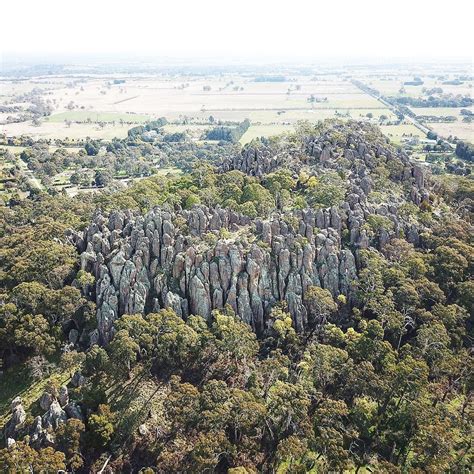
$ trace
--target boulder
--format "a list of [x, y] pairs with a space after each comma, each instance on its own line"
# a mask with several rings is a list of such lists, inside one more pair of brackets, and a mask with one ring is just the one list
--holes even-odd
[[86, 380], [79, 370], [77, 370], [73, 375], [73, 376], [71, 379], [71, 383], [74, 387], [78, 387], [82, 386], [85, 382]]
[[64, 408], [64, 410], [69, 418], [73, 418], [78, 419], [82, 421], [83, 420], [83, 416], [82, 411], [79, 405], [75, 404], [77, 403], [70, 401]]
[[23, 423], [26, 419], [26, 413], [22, 405], [21, 404], [17, 405], [16, 405], [12, 412], [11, 423], [12, 426], [16, 428], [19, 425]]
[[146, 436], [149, 432], [148, 428], [147, 428], [146, 424], [142, 423], [144, 424], [139, 425], [138, 430], [139, 434], [142, 436]]
[[68, 339], [71, 344], [76, 344], [79, 338], [79, 334], [78, 330], [73, 328], [69, 332]]
[[61, 406], [62, 407], [63, 407], [68, 404], [69, 400], [69, 395], [68, 391], [67, 386], [64, 385], [60, 387], [59, 391], [58, 400]]
[[54, 400], [51, 404], [50, 408], [43, 416], [42, 421], [44, 428], [49, 429], [56, 429], [61, 423], [65, 423], [67, 420], [67, 416], [65, 411], [61, 407], [58, 401]]
[[21, 405], [22, 404], [22, 400], [20, 396], [18, 396], [12, 400], [10, 407], [12, 412], [14, 411], [16, 407]]
[[44, 392], [40, 398], [39, 403], [41, 408], [45, 411], [49, 410], [50, 406], [54, 399], [52, 395], [48, 392]]

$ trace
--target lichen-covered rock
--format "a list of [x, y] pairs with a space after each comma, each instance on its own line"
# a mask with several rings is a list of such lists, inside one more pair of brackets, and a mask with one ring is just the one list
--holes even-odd
[[14, 409], [12, 413], [11, 423], [15, 428], [16, 430], [16, 427], [24, 422], [26, 418], [26, 413], [22, 405], [18, 404]]
[[77, 329], [74, 328], [69, 331], [68, 339], [71, 344], [76, 344], [79, 338], [79, 333]]
[[83, 420], [83, 416], [82, 411], [79, 405], [78, 405], [74, 402], [69, 402], [64, 408], [64, 410], [69, 418], [73, 418], [78, 419], [82, 421]]
[[[110, 241], [112, 237], [106, 220], [100, 219], [93, 225], [94, 234], [88, 228], [84, 234], [86, 249], [97, 248], [99, 253], [87, 261], [84, 269], [95, 273], [99, 341], [107, 342], [113, 334], [113, 322], [122, 315], [171, 308], [183, 318], [194, 313], [208, 319], [212, 310], [229, 304], [241, 319], [249, 324], [258, 332], [262, 331], [272, 306], [279, 301], [286, 301], [298, 329], [303, 330], [306, 323], [306, 310], [303, 304], [303, 295], [309, 285], [319, 285], [329, 289], [334, 296], [350, 291], [351, 285], [347, 280], [355, 276], [355, 269], [348, 270], [347, 266], [356, 260], [347, 256], [351, 250], [346, 249], [344, 255], [346, 266], [340, 267], [341, 249], [341, 227], [346, 225], [336, 208], [325, 210], [319, 226], [323, 227], [320, 234], [314, 232], [317, 218], [312, 210], [297, 211], [295, 223], [288, 224], [281, 215], [276, 214], [269, 220], [253, 220], [228, 210], [196, 207], [191, 210], [172, 213], [162, 209], [155, 209], [142, 217], [129, 214], [120, 218], [114, 217], [114, 246]], [[216, 244], [205, 244], [201, 237], [217, 224], [229, 228], [230, 238], [216, 240]], [[183, 234], [175, 223], [184, 220], [187, 224], [188, 234]], [[109, 254], [102, 254], [103, 249], [112, 249]], [[127, 227], [116, 229], [121, 221]], [[105, 262], [98, 266], [94, 262]]]
[[18, 396], [14, 398], [11, 403], [10, 406], [12, 413], [15, 409], [15, 408], [21, 405], [22, 405], [22, 400], [20, 396]]
[[43, 443], [45, 431], [43, 428], [42, 420], [41, 416], [37, 416], [34, 421], [31, 428], [30, 433], [30, 445], [37, 449], [40, 448]]
[[11, 417], [7, 424], [5, 428], [5, 436], [6, 438], [10, 437], [13, 438], [16, 436], [17, 432], [22, 425], [26, 419], [26, 412], [23, 407], [21, 397], [17, 396], [11, 403]]
[[64, 385], [60, 387], [58, 396], [58, 400], [61, 406], [62, 407], [63, 407], [69, 403], [69, 395], [67, 386]]
[[141, 436], [146, 436], [149, 432], [148, 428], [145, 423], [141, 424], [140, 424], [138, 428], [138, 431]]
[[78, 387], [82, 386], [85, 382], [86, 381], [85, 377], [81, 374], [81, 371], [77, 370], [73, 375], [73, 376], [71, 379], [71, 383], [74, 387]]
[[45, 411], [49, 410], [50, 406], [54, 399], [52, 395], [48, 392], [44, 392], [40, 398], [39, 403], [41, 408]]
[[44, 414], [42, 419], [43, 427], [47, 429], [51, 429], [55, 430], [61, 423], [65, 423], [67, 420], [67, 416], [65, 411], [61, 407], [58, 401], [54, 400], [51, 405], [48, 411]]
[[240, 155], [234, 157], [231, 162], [227, 162], [222, 165], [222, 171], [228, 171], [234, 169], [238, 169], [246, 174], [259, 177], [278, 169], [284, 161], [284, 157], [274, 154], [269, 147], [265, 146], [258, 147], [251, 144], [250, 146], [244, 147]]

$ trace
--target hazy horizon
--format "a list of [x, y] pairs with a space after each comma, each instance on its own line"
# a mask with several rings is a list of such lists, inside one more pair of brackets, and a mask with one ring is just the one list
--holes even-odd
[[[5, 23], [0, 33], [2, 61], [15, 63], [21, 61], [63, 62], [88, 60], [167, 61], [214, 61], [225, 64], [261, 62], [337, 61], [368, 62], [379, 63], [423, 61], [473, 61], [472, 41], [469, 28], [459, 23], [459, 11], [464, 11], [463, 18], [472, 17], [472, 4], [459, 0], [447, 2], [413, 2], [402, 0], [395, 6], [386, 2], [367, 1], [363, 4], [343, 1], [326, 4], [297, 0], [286, 6], [267, 1], [253, 2], [247, 0], [225, 5], [214, 0], [195, 2], [182, 1], [163, 4], [147, 2], [131, 6], [122, 0], [96, 2], [85, 0], [75, 7], [69, 3], [52, 0], [34, 2], [29, 0], [25, 2], [6, 1], [3, 7], [4, 17], [12, 20]], [[18, 23], [15, 18], [21, 19], [21, 29]]]

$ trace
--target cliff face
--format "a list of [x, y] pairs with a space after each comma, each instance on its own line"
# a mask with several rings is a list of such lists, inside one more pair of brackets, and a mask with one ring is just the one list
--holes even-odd
[[[411, 199], [418, 204], [429, 197], [424, 187], [424, 171], [411, 165], [404, 155], [395, 155], [381, 143], [366, 145], [360, 134], [355, 137], [333, 138], [323, 137], [307, 139], [304, 152], [304, 165], [314, 162], [323, 167], [337, 167], [341, 156], [350, 170], [348, 192], [342, 205], [326, 209], [293, 210], [288, 216], [276, 213], [266, 220], [252, 219], [226, 209], [197, 206], [190, 210], [167, 210], [157, 208], [142, 216], [128, 212], [115, 212], [106, 217], [99, 214], [83, 233], [75, 236], [75, 242], [81, 254], [81, 268], [95, 274], [98, 329], [91, 336], [92, 341], [108, 342], [112, 335], [114, 321], [123, 314], [143, 313], [169, 307], [184, 318], [193, 313], [209, 319], [212, 310], [229, 304], [239, 317], [260, 333], [264, 330], [272, 306], [279, 301], [286, 301], [297, 331], [303, 331], [307, 323], [304, 295], [308, 286], [315, 285], [328, 289], [334, 297], [343, 294], [351, 302], [357, 275], [358, 251], [371, 245], [381, 248], [394, 236], [404, 236], [413, 243], [418, 244], [418, 228], [400, 218], [397, 207], [405, 201], [393, 201], [377, 205], [368, 202], [367, 195], [372, 189], [371, 170], [381, 162], [396, 161], [399, 171], [396, 178], [411, 188]], [[272, 156], [272, 149], [246, 148], [238, 157], [223, 165], [223, 170], [237, 169], [257, 177], [286, 164], [297, 170], [300, 159]], [[381, 229], [374, 234], [367, 232], [366, 220], [369, 215], [382, 215], [391, 222], [391, 230]]]

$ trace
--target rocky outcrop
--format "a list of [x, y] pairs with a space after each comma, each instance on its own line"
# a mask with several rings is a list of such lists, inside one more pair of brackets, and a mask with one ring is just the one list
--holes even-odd
[[83, 416], [82, 411], [80, 407], [77, 403], [73, 402], [69, 402], [66, 406], [65, 404], [64, 410], [66, 413], [68, 418], [73, 418], [78, 419], [82, 421], [83, 420]]
[[5, 428], [4, 434], [6, 438], [10, 440], [10, 444], [14, 443], [17, 436], [22, 437], [27, 433], [29, 436], [29, 444], [36, 449], [55, 445], [55, 430], [63, 423], [72, 418], [78, 419], [83, 421], [84, 417], [80, 406], [75, 401], [69, 401], [69, 396], [67, 386], [62, 386], [59, 391], [57, 398], [48, 392], [44, 392], [39, 401], [40, 406], [45, 412], [43, 416], [36, 416], [32, 424], [26, 424], [27, 416], [20, 397], [15, 398], [11, 403], [12, 416]]
[[37, 416], [34, 421], [31, 427], [30, 432], [30, 445], [36, 449], [43, 447], [54, 446], [55, 443], [54, 434], [43, 426], [43, 421], [41, 416]]
[[45, 411], [49, 410], [50, 407], [52, 402], [53, 402], [54, 398], [49, 392], [44, 392], [40, 398], [39, 403], [41, 408]]
[[73, 386], [74, 387], [78, 387], [82, 386], [86, 382], [86, 378], [82, 375], [81, 371], [77, 370], [73, 375], [73, 376], [71, 379], [71, 383]]
[[[270, 309], [277, 301], [286, 301], [298, 330], [303, 330], [307, 321], [304, 294], [309, 285], [319, 285], [327, 289], [335, 296], [342, 293], [349, 296], [356, 275], [355, 258], [351, 250], [341, 248], [342, 217], [336, 208], [316, 212], [312, 210], [298, 211], [290, 220], [278, 214], [267, 220], [253, 220], [228, 210], [197, 207], [188, 211], [171, 212], [158, 208], [141, 217], [128, 212], [115, 212], [107, 219], [98, 213], [94, 221], [76, 241], [83, 252], [81, 256], [82, 268], [96, 275], [96, 293], [98, 329], [102, 343], [110, 340], [114, 321], [121, 315], [171, 308], [184, 318], [191, 314], [197, 314], [209, 319], [212, 310], [230, 305], [238, 315], [258, 332], [263, 331]], [[229, 238], [218, 238], [222, 227], [230, 232]]]
[[259, 147], [255, 146], [250, 146], [244, 147], [239, 155], [234, 156], [231, 160], [224, 162], [221, 166], [221, 170], [224, 172], [232, 170], [239, 170], [246, 174], [258, 177], [261, 177], [276, 170], [289, 159], [287, 153], [278, 154], [268, 146], [263, 145]]
[[58, 400], [60, 404], [61, 407], [63, 407], [69, 403], [69, 395], [67, 386], [64, 385], [60, 387], [58, 396]]
[[65, 411], [61, 407], [60, 403], [55, 399], [51, 404], [49, 410], [45, 414], [42, 419], [42, 423], [43, 427], [47, 429], [51, 429], [56, 430], [60, 423], [65, 423], [67, 420], [67, 416]]
[[[315, 175], [330, 168], [347, 175], [347, 193], [342, 205], [324, 209], [293, 210], [288, 216], [276, 213], [266, 219], [253, 219], [226, 209], [197, 206], [190, 210], [156, 208], [143, 216], [128, 211], [114, 212], [107, 216], [98, 213], [89, 227], [74, 236], [74, 241], [81, 253], [81, 267], [96, 277], [97, 330], [89, 334], [89, 342], [107, 343], [112, 336], [114, 321], [123, 314], [143, 313], [171, 307], [183, 319], [194, 313], [208, 319], [213, 310], [229, 305], [242, 320], [250, 324], [258, 334], [264, 331], [272, 307], [278, 302], [285, 301], [298, 331], [306, 329], [307, 317], [304, 296], [308, 286], [317, 285], [327, 289], [335, 298], [342, 293], [350, 305], [357, 276], [358, 251], [373, 246], [383, 248], [393, 236], [406, 235], [408, 240], [416, 244], [419, 239], [418, 228], [398, 217], [398, 206], [406, 202], [403, 198], [391, 197], [386, 203], [376, 205], [367, 200], [374, 187], [371, 172], [378, 167], [387, 167], [392, 175], [390, 179], [404, 184], [411, 192], [412, 200], [418, 204], [430, 197], [425, 188], [426, 177], [423, 169], [412, 165], [405, 155], [394, 150], [380, 132], [365, 123], [335, 124], [319, 135], [305, 137], [295, 149], [266, 144], [245, 146], [241, 153], [222, 165], [221, 171], [238, 170], [258, 178], [283, 166], [296, 172], [303, 167]], [[382, 216], [389, 226], [372, 229], [367, 223], [368, 216]], [[224, 239], [221, 229], [228, 229]]]
[[[310, 209], [296, 212], [289, 219], [277, 214], [268, 220], [252, 220], [223, 209], [209, 209], [202, 207], [171, 213], [162, 209], [156, 209], [143, 216], [136, 216], [128, 212], [111, 214], [108, 220], [99, 215], [78, 241], [85, 249], [81, 257], [83, 268], [96, 276], [96, 294], [98, 330], [101, 342], [107, 342], [111, 338], [114, 321], [123, 314], [142, 313], [170, 307], [184, 319], [191, 314], [197, 314], [209, 319], [212, 310], [229, 304], [239, 316], [259, 333], [263, 331], [271, 308], [279, 301], [285, 301], [299, 331], [304, 329], [307, 321], [304, 294], [309, 285], [317, 285], [329, 290], [334, 297], [343, 294], [351, 301], [353, 284], [357, 280], [356, 261], [357, 250], [367, 248], [371, 242], [363, 225], [368, 214], [382, 212], [394, 221], [393, 235], [405, 229], [388, 209], [374, 209], [363, 201], [362, 194], [353, 197], [341, 207], [315, 211]], [[221, 227], [230, 230], [230, 238], [218, 238]], [[214, 244], [204, 244], [203, 234], [214, 236]], [[343, 231], [348, 234], [349, 241], [345, 247], [342, 242]], [[388, 240], [389, 236], [387, 232], [379, 237], [381, 241]]]
[[11, 417], [7, 424], [5, 428], [5, 437], [14, 439], [17, 433], [22, 427], [26, 419], [26, 412], [22, 404], [22, 399], [18, 395], [11, 403]]

